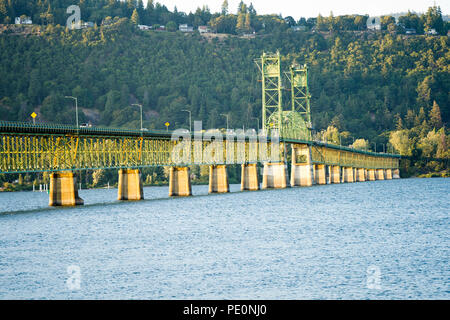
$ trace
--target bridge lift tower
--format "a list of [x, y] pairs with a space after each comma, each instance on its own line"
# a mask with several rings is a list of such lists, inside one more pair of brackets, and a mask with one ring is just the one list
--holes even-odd
[[308, 86], [308, 69], [306, 65], [301, 66], [297, 64], [290, 65], [290, 72], [286, 75], [290, 84], [290, 99], [291, 105], [283, 109], [283, 92], [284, 88], [282, 84], [281, 69], [281, 61], [280, 52], [275, 54], [269, 54], [263, 53], [260, 59], [255, 61], [261, 73], [262, 89], [262, 127], [266, 134], [270, 135], [272, 130], [277, 130], [281, 137], [305, 140], [311, 140], [311, 132], [310, 97]]

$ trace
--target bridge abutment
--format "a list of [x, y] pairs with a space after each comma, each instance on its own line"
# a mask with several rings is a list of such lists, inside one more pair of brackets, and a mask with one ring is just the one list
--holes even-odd
[[257, 169], [257, 164], [242, 164], [241, 169], [241, 191], [247, 191], [245, 190], [252, 191], [259, 190], [259, 185]]
[[225, 165], [212, 165], [210, 166], [209, 175], [209, 193], [225, 193], [229, 192], [229, 184], [228, 177]]
[[79, 197], [78, 192], [76, 185], [76, 178], [72, 172], [58, 172], [50, 174], [49, 206], [68, 206], [83, 205], [85, 201]]
[[190, 178], [190, 167], [170, 167], [169, 184], [169, 196], [192, 196], [192, 188]]
[[120, 169], [118, 173], [119, 174], [118, 185], [118, 200], [144, 200], [143, 186], [141, 176], [139, 169]]
[[393, 179], [399, 179], [400, 177], [400, 170], [398, 169], [394, 169], [393, 172]]
[[264, 189], [268, 189], [272, 188], [277, 189], [282, 189], [287, 187], [287, 180], [285, 162], [278, 163], [264, 163], [263, 179], [262, 188]]

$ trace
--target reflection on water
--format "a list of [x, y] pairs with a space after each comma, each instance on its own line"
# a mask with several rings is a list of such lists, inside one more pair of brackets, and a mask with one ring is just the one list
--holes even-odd
[[[230, 194], [208, 195], [208, 186], [193, 186], [194, 198], [168, 198], [168, 187], [150, 187], [144, 189], [146, 201], [136, 202], [117, 202], [117, 189], [80, 190], [80, 195], [85, 201], [85, 206], [73, 208], [48, 208], [48, 194], [36, 192], [0, 193], [0, 299], [32, 298], [37, 299], [109, 298], [166, 299], [412, 299], [449, 299], [449, 291], [449, 179], [406, 179], [252, 192], [239, 192], [239, 185], [232, 185]], [[79, 289], [73, 287], [74, 279], [79, 279]]]

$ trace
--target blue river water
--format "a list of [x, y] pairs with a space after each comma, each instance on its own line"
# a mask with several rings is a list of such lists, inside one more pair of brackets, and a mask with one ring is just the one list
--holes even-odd
[[239, 192], [239, 185], [232, 185], [230, 194], [208, 195], [208, 186], [193, 186], [193, 198], [168, 198], [168, 187], [144, 187], [145, 200], [138, 202], [118, 202], [116, 189], [81, 190], [80, 195], [85, 201], [85, 206], [66, 208], [48, 208], [48, 194], [35, 192], [0, 193], [0, 299], [450, 299], [449, 238], [450, 180], [442, 178], [430, 179], [407, 179], [248, 192]]

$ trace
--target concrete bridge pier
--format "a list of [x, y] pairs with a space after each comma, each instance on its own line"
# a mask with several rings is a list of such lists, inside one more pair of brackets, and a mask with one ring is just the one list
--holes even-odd
[[290, 184], [292, 187], [299, 186], [312, 186], [314, 182], [314, 167], [311, 163], [311, 148], [305, 144], [304, 146], [300, 146], [292, 147], [292, 154], [291, 171]]
[[343, 170], [343, 182], [352, 183], [354, 182], [354, 171], [352, 167], [344, 167]]
[[83, 205], [85, 201], [79, 197], [77, 188], [76, 183], [76, 178], [72, 172], [56, 172], [56, 173], [50, 173], [49, 206], [68, 206]]
[[190, 167], [170, 167], [169, 184], [169, 196], [192, 196], [192, 188], [190, 178]]
[[331, 165], [330, 170], [331, 183], [336, 184], [342, 183], [341, 182], [341, 167], [339, 166], [332, 166]]
[[267, 189], [271, 188], [278, 189], [282, 189], [287, 187], [287, 182], [286, 167], [284, 161], [279, 163], [265, 163], [264, 165], [263, 178], [262, 189]]
[[144, 200], [143, 186], [140, 171], [139, 169], [120, 169], [118, 173], [119, 174], [118, 185], [118, 200]]
[[376, 172], [377, 176], [377, 180], [385, 180], [385, 178], [384, 173], [385, 173], [384, 169], [377, 169]]
[[226, 165], [212, 165], [210, 166], [209, 175], [209, 193], [227, 193], [230, 191], [229, 188], [229, 184], [228, 177], [226, 169]]
[[387, 169], [386, 168], [385, 173], [386, 180], [392, 180], [392, 169]]
[[361, 182], [362, 182], [366, 181], [365, 170], [364, 168], [357, 168], [356, 171], [356, 181]]
[[374, 169], [368, 169], [368, 180], [370, 181], [374, 181], [378, 180], [376, 178], [376, 170]]
[[327, 183], [326, 176], [326, 169], [325, 165], [321, 164], [317, 164], [316, 163], [314, 172], [315, 174], [315, 180], [316, 184], [323, 185], [324, 185]]
[[398, 169], [394, 169], [393, 172], [393, 179], [399, 179], [400, 177], [400, 170]]
[[241, 191], [246, 191], [244, 190], [252, 191], [259, 190], [260, 186], [259, 185], [257, 169], [257, 164], [242, 164], [241, 169]]

